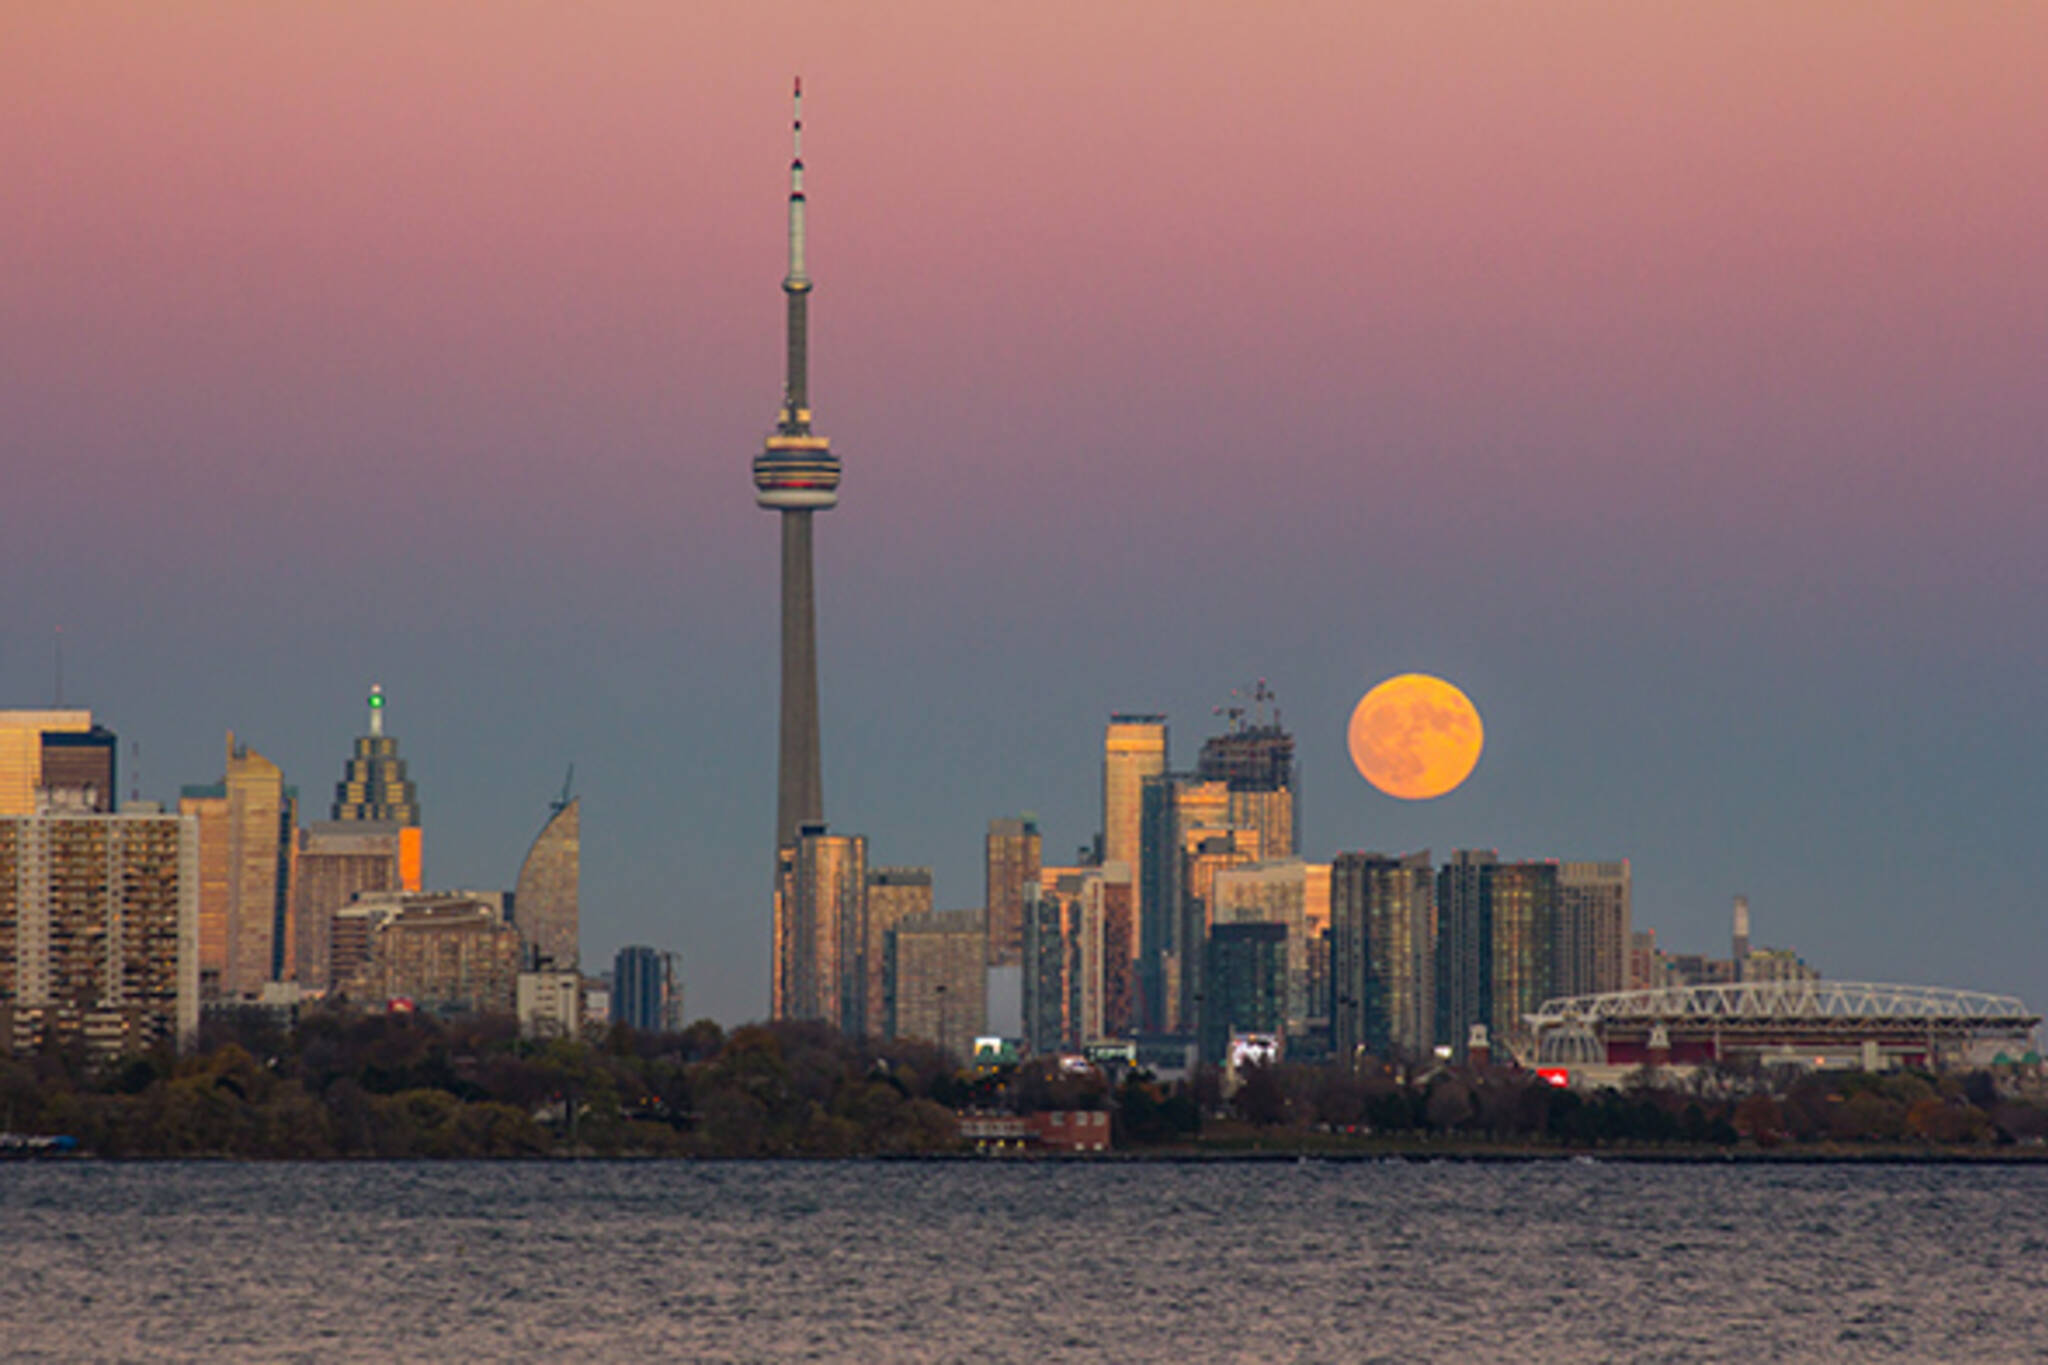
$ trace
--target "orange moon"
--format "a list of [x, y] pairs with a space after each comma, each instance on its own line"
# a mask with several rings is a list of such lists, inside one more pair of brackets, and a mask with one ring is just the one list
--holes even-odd
[[1405, 800], [1421, 800], [1444, 796], [1464, 782], [1477, 764], [1483, 745], [1483, 727], [1477, 710], [1463, 692], [1450, 683], [1428, 675], [1408, 673], [1389, 679], [1370, 690], [1353, 710], [1348, 729], [1348, 752], [1361, 775], [1382, 793]]

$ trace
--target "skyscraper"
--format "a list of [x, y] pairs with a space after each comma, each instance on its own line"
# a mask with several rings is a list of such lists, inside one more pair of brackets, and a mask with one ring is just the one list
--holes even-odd
[[[373, 685], [368, 698], [368, 733], [355, 739], [353, 756], [346, 765], [343, 779], [337, 786], [331, 817], [336, 822], [386, 822], [408, 827], [419, 827], [422, 821], [415, 784], [408, 779], [405, 761], [399, 757], [397, 739], [384, 734], [385, 698], [380, 685]], [[408, 889], [417, 889], [418, 871], [415, 867]]]
[[615, 954], [612, 981], [611, 1019], [645, 1032], [676, 1032], [682, 1029], [682, 988], [679, 953], [659, 951], [646, 945], [628, 945]]
[[1558, 864], [1555, 961], [1550, 991], [1553, 996], [1575, 996], [1627, 990], [1631, 925], [1631, 879], [1629, 862], [1625, 861], [1563, 861]]
[[1332, 920], [1333, 1040], [1338, 1058], [1348, 1060], [1361, 1048], [1374, 1056], [1421, 1058], [1433, 1042], [1434, 873], [1426, 850], [1397, 859], [1370, 853], [1341, 853], [1332, 864], [1331, 916]]
[[1024, 912], [1026, 887], [1038, 885], [1042, 863], [1042, 838], [1034, 819], [1027, 817], [990, 820], [985, 841], [985, 902], [988, 913], [988, 962], [990, 966], [1011, 966], [1024, 962]]
[[400, 871], [408, 861], [417, 870], [419, 829], [385, 822], [316, 822], [299, 832], [297, 861], [293, 883], [295, 935], [294, 962], [295, 979], [305, 988], [319, 990], [337, 983], [332, 971], [332, 939], [335, 914], [359, 894], [418, 890], [417, 883], [408, 889]]
[[1133, 884], [1143, 885], [1144, 875], [1141, 852], [1141, 829], [1145, 781], [1166, 772], [1168, 751], [1167, 717], [1155, 714], [1112, 714], [1104, 736], [1102, 862], [1122, 862], [1129, 868]]
[[784, 875], [778, 892], [774, 1017], [781, 1019], [823, 1020], [856, 1037], [862, 1032], [865, 1015], [865, 944], [866, 840], [860, 835], [831, 835], [823, 823], [801, 826], [796, 844], [784, 852]]
[[296, 790], [286, 786], [278, 766], [228, 733], [226, 770], [220, 783], [182, 788], [179, 813], [197, 817], [200, 879], [198, 937], [202, 993], [228, 998], [256, 994], [264, 982], [289, 978], [292, 966], [292, 879], [296, 850]]
[[1217, 924], [1211, 931], [1205, 947], [1206, 994], [1200, 1011], [1203, 1058], [1212, 1063], [1223, 1062], [1231, 1035], [1243, 1033], [1282, 1035], [1286, 1019], [1288, 926], [1270, 921]]
[[933, 908], [933, 885], [930, 867], [896, 867], [871, 868], [867, 878], [862, 973], [863, 981], [862, 1034], [874, 1038], [888, 1037], [889, 1023], [887, 970], [889, 933], [908, 916], [929, 913]]
[[984, 1029], [986, 1018], [985, 915], [981, 910], [935, 911], [905, 918], [889, 934], [891, 1036], [932, 1041], [962, 1061], [972, 1058], [974, 1038]]
[[579, 959], [580, 831], [580, 797], [551, 803], [551, 817], [535, 839], [520, 870], [513, 903], [513, 917], [531, 961], [566, 970], [577, 967]]

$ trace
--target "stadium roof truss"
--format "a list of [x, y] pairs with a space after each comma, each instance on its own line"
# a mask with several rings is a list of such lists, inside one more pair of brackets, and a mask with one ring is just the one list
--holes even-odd
[[1860, 982], [1810, 981], [1766, 981], [1673, 987], [1551, 999], [1526, 1019], [1537, 1033], [1563, 1025], [1680, 1025], [1745, 1033], [1789, 1028], [1852, 1034], [1891, 1029], [1950, 1036], [2032, 1032], [2042, 1020], [2015, 997], [1934, 987]]

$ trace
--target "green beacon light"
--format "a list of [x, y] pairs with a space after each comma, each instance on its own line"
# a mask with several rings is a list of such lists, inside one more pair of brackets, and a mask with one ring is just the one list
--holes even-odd
[[383, 732], [382, 725], [382, 711], [386, 702], [380, 685], [373, 684], [368, 699], [370, 734], [374, 737], [381, 737]]

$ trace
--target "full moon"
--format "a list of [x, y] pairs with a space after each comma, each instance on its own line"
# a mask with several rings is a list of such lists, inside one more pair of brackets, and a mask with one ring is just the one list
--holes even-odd
[[1360, 774], [1381, 792], [1400, 799], [1421, 800], [1446, 795], [1466, 780], [1478, 761], [1483, 744], [1483, 728], [1477, 710], [1463, 692], [1446, 681], [1424, 674], [1404, 674], [1380, 683], [1365, 695], [1352, 714], [1348, 730], [1349, 753]]

